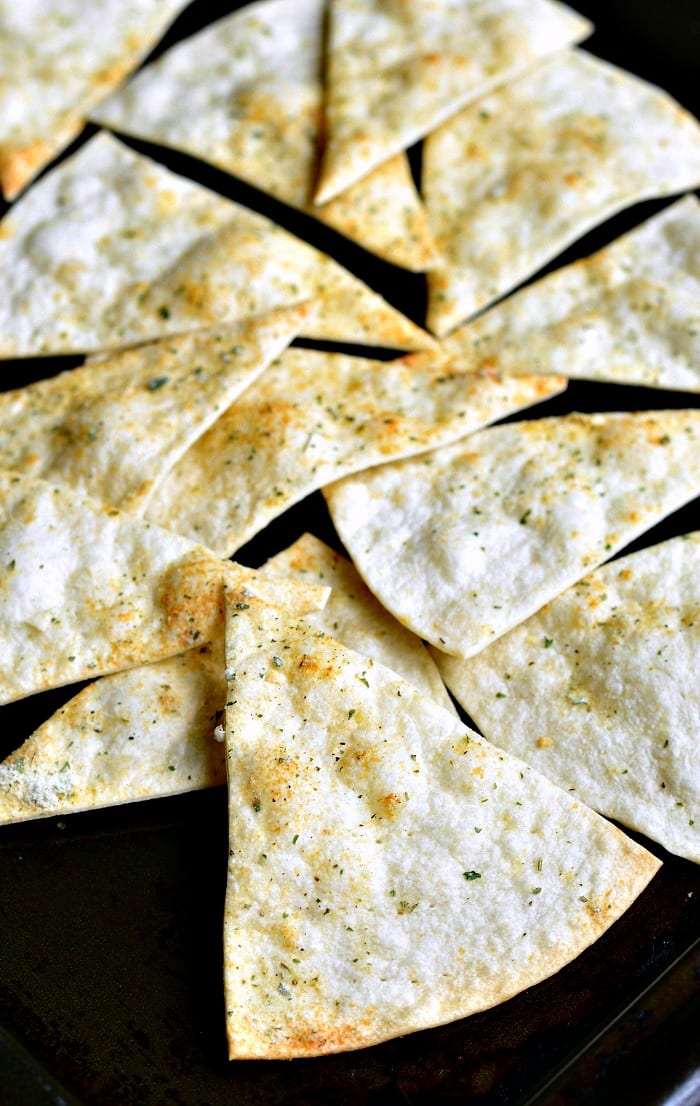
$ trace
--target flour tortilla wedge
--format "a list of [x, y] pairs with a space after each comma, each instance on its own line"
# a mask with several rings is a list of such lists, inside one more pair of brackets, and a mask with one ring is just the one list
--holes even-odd
[[669, 850], [700, 864], [700, 754], [698, 743], [700, 644], [700, 533], [692, 533], [626, 556], [596, 570], [477, 656], [465, 661], [436, 654], [436, 659], [453, 693], [490, 740], [513, 753], [597, 810], [656, 841]]
[[511, 373], [564, 373], [569, 377], [700, 392], [700, 201], [689, 195], [590, 257], [559, 270], [514, 295], [445, 339], [443, 347], [475, 367]]
[[83, 0], [2, 0], [0, 7], [0, 116], [3, 125], [0, 140], [0, 189], [8, 200], [13, 199], [42, 167], [81, 131], [89, 108], [114, 89], [155, 43], [173, 18], [186, 6], [185, 0], [101, 0], [99, 5], [84, 4]]
[[290, 348], [266, 371], [184, 456], [168, 475], [147, 514], [155, 522], [189, 536], [228, 557], [288, 507], [338, 477], [393, 458], [415, 454], [460, 437], [481, 426], [563, 390], [565, 380], [550, 378], [503, 378], [493, 374], [474, 375], [425, 353], [389, 362]]
[[601, 935], [640, 894], [660, 862], [610, 824], [515, 759], [489, 745], [449, 713], [382, 666], [260, 603], [243, 612], [228, 607], [228, 620], [226, 736], [229, 780], [230, 848], [224, 924], [224, 982], [230, 1058], [293, 1058], [360, 1048], [425, 1027], [446, 1023], [494, 1005], [557, 971]]
[[573, 414], [488, 428], [432, 453], [349, 477], [324, 490], [340, 538], [368, 586], [399, 621], [444, 652], [465, 658], [476, 654], [667, 515], [700, 494], [700, 410], [671, 410], [635, 413]]
[[142, 514], [164, 476], [191, 445], [288, 344], [308, 318], [312, 306], [302, 305], [241, 322], [159, 340], [0, 395], [0, 467], [81, 489], [100, 502]]
[[[182, 537], [98, 503], [81, 492], [17, 474], [0, 471], [0, 702], [5, 703], [41, 691], [178, 653], [210, 639], [220, 619], [225, 578], [243, 589], [257, 578], [252, 570], [218, 560], [211, 552]], [[282, 589], [300, 590], [300, 585], [278, 579], [264, 588], [268, 600]], [[301, 599], [321, 600], [317, 589], [302, 587]]]
[[18, 201], [0, 225], [0, 357], [97, 351], [121, 348], [168, 335], [234, 321], [312, 299], [320, 301], [305, 336], [404, 348], [432, 346], [433, 340], [342, 267], [269, 220], [167, 170], [101, 132], [51, 172]]
[[112, 129], [181, 150], [205, 160], [321, 220], [390, 262], [415, 270], [425, 269], [435, 258], [424, 209], [418, 195], [405, 154], [400, 153], [349, 195], [322, 207], [312, 203], [319, 156], [319, 134], [323, 96], [321, 80], [324, 0], [261, 0], [214, 23], [169, 50], [91, 113], [93, 120]]
[[451, 0], [415, 0], [409, 5], [392, 0], [331, 0], [326, 73], [326, 143], [315, 202], [326, 203], [391, 156], [413, 144], [470, 101], [496, 85], [512, 79], [546, 55], [582, 40], [591, 32], [591, 24], [564, 5], [536, 0]]
[[[222, 726], [226, 696], [223, 620], [206, 645], [163, 660], [106, 676], [83, 689], [34, 732], [0, 766], [0, 824], [181, 793], [222, 784], [226, 779]], [[295, 579], [309, 587], [309, 600], [322, 597], [329, 586], [333, 588], [325, 608], [305, 615], [314, 629], [325, 630], [352, 647], [383, 663], [455, 713], [435, 663], [423, 643], [393, 620], [367, 590], [348, 561], [308, 533], [290, 547], [270, 559], [257, 573], [251, 573], [241, 602], [249, 602], [247, 594], [255, 588], [281, 607], [287, 602], [294, 614], [303, 609], [299, 600], [308, 593], [274, 587], [277, 579]]]
[[530, 73], [474, 103], [430, 136], [424, 148], [423, 188], [430, 221], [444, 263], [429, 274], [428, 326], [440, 336], [520, 283], [581, 236], [617, 212], [641, 200], [692, 189], [700, 183], [700, 124], [666, 93], [628, 73], [579, 50], [568, 50], [542, 63]]

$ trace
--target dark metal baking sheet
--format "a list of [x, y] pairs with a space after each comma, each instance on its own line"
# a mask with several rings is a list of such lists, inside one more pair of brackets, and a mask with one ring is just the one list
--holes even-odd
[[[700, 868], [649, 846], [665, 861], [660, 873], [627, 914], [587, 951], [555, 976], [491, 1011], [357, 1052], [312, 1060], [230, 1064], [226, 1059], [221, 972], [221, 923], [226, 871], [226, 795], [219, 790], [0, 829], [0, 1106], [327, 1106], [425, 1106], [472, 1103], [488, 1106], [655, 1105], [700, 1103]], [[697, 58], [700, 54], [700, 9], [695, 0], [655, 2], [576, 3], [599, 27], [585, 47], [661, 85], [698, 114]], [[335, 256], [418, 322], [422, 322], [425, 299], [423, 280], [375, 260], [331, 231], [186, 156], [133, 141], [132, 146], [232, 198], [248, 203]], [[698, 396], [574, 382], [567, 393], [539, 409], [539, 413], [699, 405]], [[256, 565], [307, 528], [339, 547], [320, 494], [292, 509], [243, 551], [239, 559]], [[65, 689], [1, 708], [0, 756], [18, 744], [75, 689]], [[624, 213], [567, 251], [566, 260], [588, 253], [664, 205], [653, 201]], [[166, 45], [240, 5], [195, 0], [165, 38]], [[15, 362], [4, 366], [4, 388], [55, 372], [78, 359]], [[635, 545], [700, 527], [697, 501], [672, 517]]]

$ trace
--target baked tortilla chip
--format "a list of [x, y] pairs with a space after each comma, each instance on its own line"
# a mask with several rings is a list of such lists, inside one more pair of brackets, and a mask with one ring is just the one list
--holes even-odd
[[0, 467], [81, 489], [100, 502], [142, 514], [164, 476], [191, 445], [287, 345], [306, 321], [311, 307], [301, 305], [247, 321], [163, 339], [57, 375], [16, 390], [0, 394]]
[[259, 603], [245, 612], [228, 608], [226, 740], [230, 796], [230, 845], [224, 933], [224, 979], [230, 1058], [292, 1058], [361, 1048], [408, 1032], [456, 1020], [502, 1001], [560, 969], [603, 933], [642, 891], [660, 863], [607, 822], [517, 760], [489, 745], [448, 712], [383, 667]]
[[432, 339], [341, 266], [267, 219], [165, 169], [102, 132], [56, 168], [20, 199], [0, 225], [0, 356], [9, 357], [96, 351], [120, 348], [172, 334], [234, 321], [312, 299], [319, 300], [317, 313], [310, 318], [306, 336], [368, 343], [402, 349], [435, 345]]
[[525, 279], [590, 229], [636, 201], [692, 189], [700, 183], [700, 124], [666, 93], [617, 67], [578, 50], [568, 50], [540, 65], [530, 73], [474, 103], [429, 137], [424, 148], [423, 188], [430, 221], [444, 264], [429, 274], [428, 326], [441, 336]]
[[444, 652], [469, 658], [521, 622], [643, 532], [700, 493], [700, 410], [674, 410], [636, 413], [578, 414], [521, 422], [486, 429], [429, 454], [351, 476], [324, 490], [337, 533], [372, 592], [403, 624]]
[[[223, 723], [226, 696], [223, 619], [207, 644], [167, 659], [106, 676], [83, 689], [42, 725], [0, 765], [0, 824], [198, 790], [225, 782]], [[333, 587], [325, 608], [305, 615], [312, 628], [324, 630], [354, 649], [386, 664], [410, 683], [455, 712], [435, 663], [424, 645], [385, 611], [362, 583], [349, 562], [308, 533], [245, 580], [245, 590], [236, 602], [246, 603], [253, 589], [297, 614]], [[276, 578], [294, 578], [309, 586], [308, 594], [275, 587]]]
[[274, 518], [312, 492], [343, 475], [398, 457], [411, 455], [464, 436], [474, 429], [561, 391], [566, 381], [549, 378], [502, 378], [494, 374], [473, 375], [426, 354], [386, 362], [300, 349], [286, 350], [169, 472], [147, 514], [153, 521], [187, 535], [228, 557]]
[[[99, 504], [81, 492], [10, 472], [0, 472], [0, 700], [4, 703], [41, 691], [178, 653], [210, 639], [220, 621], [225, 578], [242, 588], [256, 579], [252, 570], [218, 560], [211, 552], [181, 536]], [[283, 589], [300, 590], [294, 582], [277, 579], [265, 588], [267, 598]], [[311, 597], [320, 595], [312, 588]]]
[[82, 690], [51, 717], [0, 764], [0, 825], [189, 792], [225, 783], [224, 747], [214, 739], [216, 727], [221, 723], [226, 696], [223, 647], [223, 625], [210, 643], [169, 658], [103, 677]]
[[349, 195], [322, 207], [312, 203], [317, 170], [323, 92], [321, 79], [324, 0], [263, 0], [214, 23], [172, 48], [91, 114], [98, 123], [199, 157], [321, 220], [387, 260], [414, 270], [424, 270], [435, 258], [425, 212], [416, 190], [405, 154], [398, 155]]
[[476, 367], [514, 373], [563, 373], [570, 377], [700, 392], [700, 203], [692, 195], [675, 203], [639, 227], [588, 258], [565, 267], [526, 288], [444, 340], [444, 348]]
[[698, 744], [700, 644], [700, 533], [693, 533], [621, 558], [591, 573], [508, 634], [468, 661], [435, 655], [451, 690], [490, 740], [513, 753], [594, 808], [662, 844], [667, 849], [700, 864], [700, 749]]
[[185, 0], [103, 0], [98, 4], [86, 4], [81, 0], [1, 0], [0, 5], [0, 117], [3, 121], [0, 142], [0, 189], [8, 200], [14, 198], [36, 173], [81, 131], [89, 108], [114, 89], [155, 43], [172, 20], [186, 4]]
[[331, 0], [325, 99], [326, 143], [316, 197], [317, 203], [326, 203], [394, 154], [409, 147], [478, 95], [524, 71], [539, 59], [587, 37], [592, 25], [564, 5], [536, 0], [443, 0], [412, 0], [411, 4], [382, 0]]

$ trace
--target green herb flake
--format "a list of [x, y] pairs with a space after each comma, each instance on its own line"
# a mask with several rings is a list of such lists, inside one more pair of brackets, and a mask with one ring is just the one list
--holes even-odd
[[466, 881], [473, 881], [482, 878], [480, 873], [474, 870], [471, 870], [463, 872], [463, 876]]
[[272, 662], [275, 667], [279, 668], [283, 666], [283, 660], [279, 657], [275, 655], [272, 659]]
[[146, 383], [146, 389], [152, 392], [158, 390], [164, 386], [169, 382], [169, 376], [163, 376], [154, 378], [153, 378]]

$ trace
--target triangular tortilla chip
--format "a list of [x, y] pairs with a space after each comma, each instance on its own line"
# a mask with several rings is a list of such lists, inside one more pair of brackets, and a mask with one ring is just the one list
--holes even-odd
[[0, 356], [6, 357], [115, 349], [175, 333], [237, 320], [317, 297], [319, 304], [305, 335], [406, 349], [434, 345], [432, 339], [339, 265], [267, 219], [165, 169], [102, 132], [45, 177], [16, 204], [0, 225]]
[[385, 259], [413, 270], [423, 270], [435, 258], [426, 216], [403, 153], [344, 198], [323, 207], [312, 204], [317, 171], [322, 101], [321, 65], [324, 0], [262, 0], [214, 23], [172, 48], [91, 114], [102, 125], [195, 155], [329, 224]]
[[87, 4], [82, 0], [2, 0], [0, 7], [0, 117], [3, 123], [0, 144], [0, 190], [11, 200], [35, 174], [81, 131], [89, 108], [114, 89], [126, 75], [153, 46], [175, 15], [186, 6], [186, 0], [100, 0], [99, 4]]
[[700, 714], [700, 533], [693, 533], [621, 558], [587, 576], [469, 662], [435, 654], [451, 690], [490, 740], [513, 753], [599, 811], [663, 844], [669, 850], [700, 864], [700, 748], [697, 737]]
[[428, 327], [441, 335], [521, 282], [581, 236], [620, 210], [640, 200], [687, 190], [700, 183], [700, 124], [664, 92], [617, 67], [578, 50], [570, 50], [541, 64], [534, 71], [474, 103], [429, 137], [424, 148], [423, 183], [429, 218], [444, 264], [429, 275]]
[[378, 598], [401, 622], [442, 651], [464, 657], [471, 656], [516, 625], [657, 522], [700, 493], [700, 410], [665, 411], [561, 416], [489, 428], [425, 456], [385, 466], [347, 478], [325, 490], [333, 521], [358, 570]]
[[477, 96], [524, 71], [539, 59], [585, 38], [593, 28], [587, 21], [567, 7], [544, 0], [451, 0], [437, 4], [432, 0], [414, 0], [409, 4], [379, 0], [331, 0], [326, 83], [326, 143], [315, 201], [325, 203], [394, 154], [407, 148]]
[[408, 1032], [452, 1021], [494, 1005], [557, 971], [601, 935], [644, 889], [660, 862], [610, 824], [515, 759], [489, 745], [449, 713], [384, 668], [258, 603], [246, 612], [229, 609], [227, 660], [229, 687], [226, 717], [230, 842], [224, 933], [224, 980], [230, 1058], [287, 1058], [358, 1049]]
[[[220, 620], [225, 578], [242, 588], [257, 580], [251, 569], [218, 560], [211, 552], [181, 536], [99, 504], [81, 492], [9, 472], [0, 472], [0, 702], [5, 703], [39, 691], [179, 653], [211, 638]], [[276, 588], [300, 590], [292, 581], [277, 579], [264, 590], [274, 596]], [[312, 588], [311, 599], [320, 593]]]
[[216, 728], [222, 721], [226, 694], [223, 625], [219, 626], [211, 642], [168, 659], [108, 675], [83, 689], [44, 723], [0, 765], [0, 824], [70, 813], [153, 798], [170, 796], [225, 783], [225, 763], [222, 744], [213, 739]]
[[189, 447], [288, 344], [308, 317], [310, 307], [298, 306], [239, 323], [163, 339], [57, 375], [22, 388], [0, 394], [0, 467], [81, 489], [100, 502], [142, 514], [162, 479]]
[[408, 456], [461, 437], [474, 429], [561, 391], [565, 383], [560, 378], [552, 389], [548, 384], [554, 378], [504, 378], [491, 374], [476, 376], [425, 354], [389, 362], [291, 348], [202, 436], [169, 473], [147, 515], [154, 521], [187, 535], [228, 557], [274, 518], [313, 491], [343, 475], [398, 457]]
[[700, 202], [690, 195], [590, 257], [559, 270], [524, 289], [444, 340], [444, 348], [477, 368], [514, 373], [563, 373], [570, 377], [700, 392]]
[[[158, 662], [122, 671], [95, 681], [64, 705], [0, 765], [0, 824], [186, 792], [224, 783], [225, 767], [222, 726], [226, 696], [223, 619], [206, 645]], [[455, 712], [436, 665], [423, 643], [400, 625], [381, 607], [362, 583], [350, 563], [308, 533], [246, 579], [246, 595], [254, 589], [299, 613], [302, 595], [276, 587], [276, 579], [292, 577], [310, 586], [309, 601], [330, 585], [333, 589], [325, 609], [305, 616], [313, 628], [327, 631], [353, 648], [383, 662], [422, 691]]]

